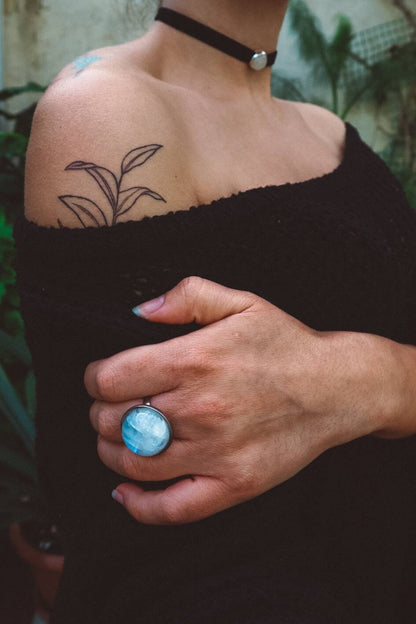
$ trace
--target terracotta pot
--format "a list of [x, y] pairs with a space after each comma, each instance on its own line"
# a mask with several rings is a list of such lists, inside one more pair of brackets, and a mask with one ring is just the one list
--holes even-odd
[[64, 562], [64, 556], [56, 554], [49, 554], [37, 548], [26, 539], [19, 524], [15, 523], [10, 526], [10, 539], [13, 546], [20, 557], [30, 566], [35, 583], [35, 614], [45, 622], [48, 622], [51, 609], [52, 609], [59, 584]]

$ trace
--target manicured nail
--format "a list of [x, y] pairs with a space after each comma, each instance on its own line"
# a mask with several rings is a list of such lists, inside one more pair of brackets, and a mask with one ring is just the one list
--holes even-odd
[[122, 505], [124, 504], [124, 499], [122, 495], [115, 489], [114, 489], [111, 494], [112, 498]]
[[132, 309], [133, 313], [140, 317], [144, 317], [160, 308], [164, 302], [164, 295], [162, 295], [157, 298], [152, 299], [137, 306]]

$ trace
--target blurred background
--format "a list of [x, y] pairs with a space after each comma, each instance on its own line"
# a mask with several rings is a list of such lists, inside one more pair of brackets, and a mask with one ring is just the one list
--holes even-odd
[[[47, 621], [63, 562], [60, 540], [38, 487], [34, 454], [36, 389], [14, 282], [14, 252], [12, 230], [14, 218], [23, 212], [23, 185], [25, 152], [33, 113], [37, 100], [62, 67], [92, 49], [116, 44], [140, 37], [151, 24], [157, 9], [155, 0], [0, 0], [0, 620], [1, 624], [40, 624]], [[416, 208], [416, 0], [292, 0], [279, 41], [279, 53], [272, 71], [272, 94], [279, 97], [316, 103], [333, 111], [356, 126], [364, 139], [387, 163], [401, 182], [411, 205]]]

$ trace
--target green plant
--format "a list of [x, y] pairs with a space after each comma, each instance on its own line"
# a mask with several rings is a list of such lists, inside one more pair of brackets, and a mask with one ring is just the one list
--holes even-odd
[[[0, 324], [2, 328], [14, 335], [23, 335], [23, 324], [19, 310], [19, 302], [15, 285], [15, 276], [13, 265], [15, 259], [14, 244], [12, 233], [12, 224], [17, 215], [22, 214], [24, 199], [24, 172], [25, 156], [33, 113], [36, 105], [33, 104], [16, 113], [9, 113], [0, 106], [0, 115], [10, 124], [10, 131], [0, 131], [0, 278]], [[34, 83], [29, 83], [23, 87], [10, 88], [0, 91], [0, 103], [27, 92], [43, 92], [46, 88]]]
[[[383, 54], [373, 54], [370, 47], [369, 60], [357, 54], [353, 48], [354, 35], [349, 19], [343, 15], [338, 17], [333, 36], [329, 38], [325, 36], [318, 20], [303, 0], [291, 0], [288, 14], [292, 30], [297, 33], [297, 43], [300, 57], [306, 63], [313, 82], [307, 93], [304, 86], [287, 76], [272, 72], [272, 93], [280, 98], [314, 103], [326, 107], [346, 119], [356, 105], [363, 102], [371, 108], [375, 117], [382, 111], [386, 113], [390, 127], [386, 128], [379, 121], [378, 126], [388, 140], [387, 145], [380, 153], [403, 186], [410, 204], [416, 208], [416, 85], [414, 75], [416, 60], [416, 31], [414, 25], [414, 14], [407, 9], [402, 11], [412, 30], [413, 36], [409, 41], [387, 45]], [[324, 86], [329, 84], [329, 99]], [[403, 6], [402, 0], [395, 0], [396, 4]], [[380, 41], [375, 36], [371, 41]]]
[[414, 74], [414, 69], [416, 62], [416, 38], [405, 45], [392, 47], [388, 58], [371, 66], [372, 80], [368, 95], [375, 104], [376, 110], [388, 110], [389, 114], [390, 127], [386, 128], [379, 122], [379, 127], [388, 140], [387, 147], [379, 154], [384, 158], [403, 186], [410, 204], [416, 208], [416, 82]]
[[[44, 515], [44, 505], [39, 488], [35, 459], [35, 440], [34, 417], [36, 406], [36, 396], [35, 381], [31, 365], [31, 356], [23, 337], [10, 335], [0, 329], [0, 351], [2, 361], [0, 365], [0, 430], [1, 434], [0, 451], [0, 489], [2, 501], [0, 515], [0, 528], [5, 528], [12, 522], [36, 518], [41, 519]], [[15, 388], [12, 384], [8, 375], [9, 370], [17, 374], [18, 380]]]
[[12, 231], [12, 224], [6, 220], [5, 208], [0, 204], [0, 321], [2, 327], [13, 335], [23, 335], [23, 323], [19, 309], [19, 300], [16, 289], [15, 282], [15, 272], [13, 266], [15, 259], [15, 252]]
[[[23, 323], [19, 310], [19, 300], [15, 285], [15, 274], [14, 270], [15, 254], [12, 232], [12, 224], [15, 217], [23, 212], [24, 161], [31, 121], [35, 106], [31, 105], [20, 112], [12, 114], [0, 108], [0, 115], [9, 121], [10, 131], [0, 133], [0, 318], [1, 322], [0, 337], [0, 491], [2, 502], [0, 508], [0, 528], [8, 527], [12, 522], [33, 519], [42, 520], [46, 519], [45, 506], [39, 486], [35, 458], [35, 438], [34, 417], [36, 401], [35, 381], [31, 363], [31, 357], [23, 336]], [[44, 88], [30, 82], [27, 86], [0, 91], [0, 102], [29, 91], [42, 92]]]
[[[275, 76], [272, 85], [272, 91], [281, 98], [293, 92], [296, 100], [311, 101], [323, 105], [344, 118], [347, 110], [351, 107], [351, 101], [356, 99], [363, 85], [357, 85], [357, 89], [347, 95], [343, 89], [342, 79], [350, 57], [352, 39], [353, 35], [351, 22], [345, 15], [338, 16], [334, 34], [330, 39], [325, 36], [318, 20], [303, 0], [291, 0], [288, 16], [292, 30], [298, 34], [297, 40], [299, 55], [308, 65], [314, 84], [321, 85], [319, 93], [312, 88], [312, 93], [306, 94], [303, 87], [296, 82], [285, 76]], [[330, 99], [326, 104], [322, 94], [322, 85], [329, 85], [330, 91]]]

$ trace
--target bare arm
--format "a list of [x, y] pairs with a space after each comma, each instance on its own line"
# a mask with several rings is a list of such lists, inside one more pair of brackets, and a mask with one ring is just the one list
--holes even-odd
[[53, 83], [39, 102], [35, 113], [27, 155], [25, 187], [25, 213], [27, 218], [42, 225], [78, 227], [111, 225], [124, 220], [135, 219], [184, 207], [187, 198], [184, 181], [187, 173], [186, 151], [178, 136], [179, 132], [166, 109], [166, 104], [142, 81], [116, 75], [112, 72], [87, 68], [79, 77], [67, 76]]

